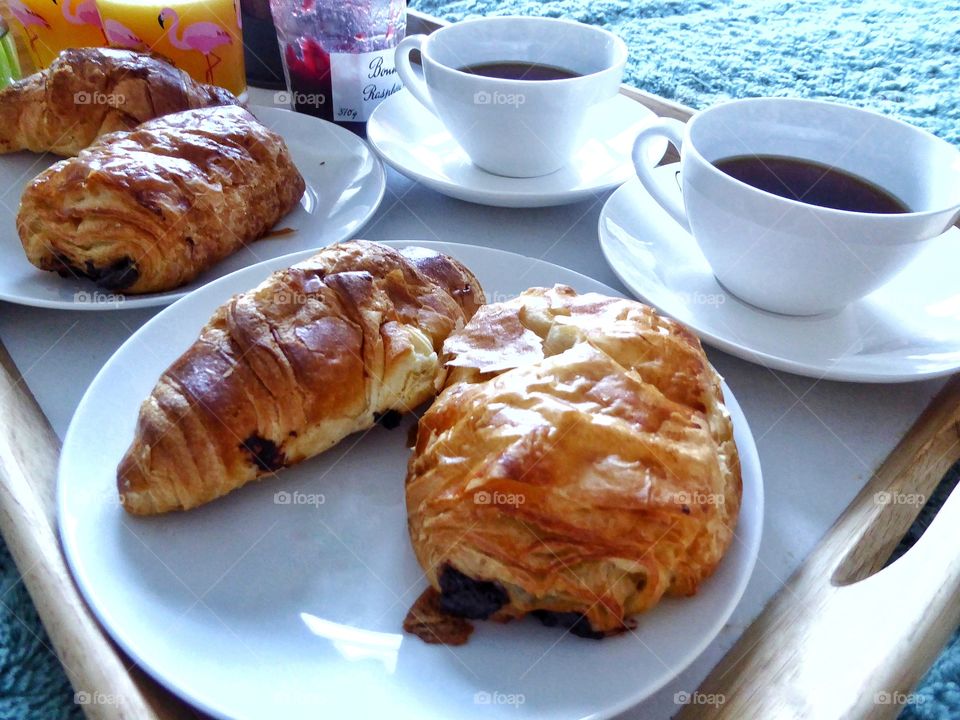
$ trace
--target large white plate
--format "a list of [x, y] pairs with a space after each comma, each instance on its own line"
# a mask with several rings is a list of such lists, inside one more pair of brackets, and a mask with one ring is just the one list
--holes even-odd
[[[457, 648], [428, 645], [401, 632], [404, 615], [426, 585], [409, 544], [403, 499], [409, 417], [400, 428], [351, 437], [327, 453], [191, 512], [140, 520], [126, 515], [116, 501], [115, 466], [131, 440], [138, 407], [167, 365], [189, 346], [213, 310], [233, 293], [253, 287], [272, 270], [307, 257], [299, 254], [248, 268], [215, 282], [164, 310], [127, 341], [99, 373], [81, 402], [65, 438], [59, 472], [58, 511], [62, 542], [78, 584], [99, 619], [120, 645], [153, 676], [186, 699], [216, 716], [251, 718], [386, 718], [419, 720], [459, 718], [598, 718], [623, 710], [656, 690], [690, 663], [718, 633], [741, 596], [755, 562], [761, 532], [763, 498], [760, 469], [753, 438], [738, 403], [725, 387], [743, 467], [744, 497], [736, 539], [716, 573], [694, 598], [667, 600], [640, 619], [637, 631], [598, 642], [570, 636], [532, 620], [504, 624], [480, 621], [468, 645]], [[565, 282], [582, 291], [614, 291], [573, 271], [510, 253], [472, 246], [425, 242], [418, 244], [453, 254], [475, 271], [490, 297], [511, 296], [530, 286]]]
[[276, 229], [294, 229], [292, 233], [268, 237], [250, 244], [220, 262], [187, 285], [168, 292], [125, 296], [107, 291], [85, 279], [67, 278], [35, 268], [26, 258], [16, 230], [15, 220], [22, 191], [32, 178], [61, 158], [24, 152], [0, 157], [0, 299], [24, 305], [77, 310], [129, 309], [168, 304], [210, 281], [252, 264], [298, 251], [316, 248], [353, 236], [373, 214], [381, 201], [385, 190], [385, 176], [382, 165], [365, 143], [349, 131], [314, 117], [271, 107], [251, 107], [257, 118], [284, 138], [308, 187], [298, 208], [278, 222]]
[[[593, 196], [624, 183], [634, 172], [631, 157], [633, 143], [640, 129], [656, 119], [656, 114], [641, 104], [620, 94], [590, 109], [584, 125], [582, 145], [568, 166], [548, 175], [530, 178], [510, 178], [489, 173], [476, 167], [440, 121], [406, 90], [401, 90], [383, 101], [372, 114], [367, 125], [368, 140], [379, 155], [396, 170], [438, 192], [458, 199], [486, 205], [510, 207], [537, 207], [571, 203]], [[651, 143], [646, 161], [654, 166], [662, 157], [667, 147], [666, 139]]]
[[[904, 382], [951, 374], [960, 368], [960, 286], [956, 270], [960, 265], [960, 229], [954, 228], [931, 241], [912, 262], [884, 286], [836, 313], [807, 317], [786, 316], [761, 310], [738, 299], [719, 284], [695, 240], [664, 211], [634, 178], [610, 196], [599, 219], [600, 246], [611, 268], [633, 293], [685, 324], [708, 343], [751, 362], [820, 379], [865, 382]], [[678, 163], [654, 170], [657, 179], [669, 192], [680, 193], [676, 179]]]

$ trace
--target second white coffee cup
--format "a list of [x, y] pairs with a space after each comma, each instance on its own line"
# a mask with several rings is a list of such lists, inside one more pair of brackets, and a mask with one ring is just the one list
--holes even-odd
[[[396, 49], [396, 68], [406, 88], [429, 110], [437, 116], [476, 166], [489, 172], [510, 177], [533, 177], [555, 172], [567, 164], [578, 147], [587, 112], [592, 106], [617, 94], [628, 52], [622, 40], [606, 30], [570, 21], [549, 18], [499, 17], [464, 21], [441, 28], [430, 35], [412, 35], [401, 42]], [[462, 68], [493, 63], [528, 63], [566, 69], [576, 77], [545, 80], [505, 79], [467, 73]], [[421, 51], [423, 78], [411, 67], [410, 54], [414, 49]]]
[[[925, 131], [878, 113], [829, 102], [776, 98], [757, 98], [726, 102], [699, 112], [686, 125], [666, 118], [642, 130], [637, 139], [633, 156], [640, 181], [659, 204], [694, 236], [717, 279], [733, 294], [758, 307], [784, 314], [811, 315], [839, 309], [884, 284], [913, 258], [926, 241], [944, 232], [956, 221], [960, 210], [960, 150]], [[907, 212], [888, 214], [849, 211], [802, 202], [762, 190], [726, 174], [715, 164], [737, 156], [790, 158], [838, 169], [886, 191], [905, 205]], [[659, 184], [645, 155], [646, 146], [665, 137], [680, 150], [682, 199]]]

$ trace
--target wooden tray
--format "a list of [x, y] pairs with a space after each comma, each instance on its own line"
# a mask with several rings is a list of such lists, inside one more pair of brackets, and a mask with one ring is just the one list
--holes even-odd
[[[787, 718], [895, 717], [902, 704], [883, 700], [910, 692], [960, 621], [960, 558], [956, 546], [956, 529], [960, 524], [960, 489], [955, 490], [921, 540], [899, 561], [880, 571], [893, 549], [915, 518], [918, 505], [877, 500], [915, 494], [928, 497], [947, 469], [960, 458], [960, 375], [948, 382], [805, 561], [703, 683], [700, 693], [724, 698], [722, 704], [693, 703], [684, 707], [681, 718]], [[166, 718], [203, 717], [138, 670], [102, 631], [80, 597], [65, 564], [56, 529], [54, 499], [59, 440], [5, 349], [0, 343], [0, 528], [73, 687], [110, 696], [112, 702], [82, 705], [89, 718]], [[692, 110], [627, 86], [621, 91], [661, 115], [687, 120]], [[410, 11], [408, 32], [429, 32], [441, 25], [438, 20]]]

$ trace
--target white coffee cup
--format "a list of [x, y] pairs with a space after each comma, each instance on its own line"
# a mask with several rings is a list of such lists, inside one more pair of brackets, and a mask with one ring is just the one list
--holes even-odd
[[[641, 182], [654, 199], [694, 236], [719, 282], [734, 295], [760, 308], [791, 315], [810, 315], [838, 309], [883, 285], [912, 259], [926, 241], [946, 231], [960, 215], [960, 152], [950, 144], [911, 125], [877, 113], [828, 102], [774, 98], [735, 100], [699, 112], [685, 125], [675, 120], [664, 119], [641, 131], [634, 145], [633, 160]], [[853, 212], [810, 205], [760, 190], [720, 171], [713, 163], [726, 158], [747, 155], [786, 156], [828, 165], [866, 179], [903, 202], [911, 212], [891, 214]], [[655, 181], [644, 148], [664, 136], [680, 150], [682, 201]]]
[[[463, 21], [446, 26], [428, 36], [416, 35], [405, 38], [396, 48], [396, 68], [406, 88], [428, 109], [436, 115], [477, 166], [494, 174], [516, 177], [534, 177], [554, 172], [566, 165], [577, 148], [588, 108], [617, 94], [628, 51], [622, 40], [606, 30], [566, 20], [524, 17], [497, 17]], [[500, 79], [460, 72], [459, 68], [495, 62], [528, 62], [553, 66], [577, 73], [579, 77], [551, 80], [524, 80]], [[412, 68], [409, 55], [415, 48], [422, 54], [423, 80]]]

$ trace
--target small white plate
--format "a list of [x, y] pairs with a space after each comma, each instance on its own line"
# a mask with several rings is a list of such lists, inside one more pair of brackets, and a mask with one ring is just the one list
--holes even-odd
[[[190, 345], [215, 308], [235, 293], [255, 286], [272, 271], [308, 257], [306, 252], [247, 268], [206, 286], [158, 314], [127, 341], [98, 374], [80, 404], [64, 440], [58, 478], [58, 517], [63, 546], [79, 587], [100, 621], [130, 656], [167, 687], [214, 716], [240, 718], [390, 718], [394, 720], [498, 718], [547, 720], [608, 717], [638, 702], [670, 680], [702, 652], [726, 622], [744, 590], [756, 559], [762, 526], [763, 492], [756, 447], [743, 413], [728, 388], [724, 388], [743, 468], [743, 501], [736, 539], [716, 572], [695, 597], [668, 599], [638, 619], [637, 631], [601, 641], [583, 640], [529, 619], [510, 623], [478, 622], [468, 645], [452, 648], [427, 644], [402, 632], [403, 618], [426, 584], [409, 543], [404, 500], [404, 475], [409, 452], [405, 442], [413, 419], [408, 415], [399, 428], [355, 435], [324, 454], [193, 511], [146, 519], [128, 516], [116, 502], [115, 467], [132, 439], [140, 401], [148, 396], [161, 372]], [[490, 297], [511, 297], [532, 285], [567, 283], [581, 291], [615, 292], [594, 280], [549, 263], [483, 247], [427, 242], [414, 243], [456, 256], [475, 272]]]
[[[639, 130], [656, 117], [653, 111], [621, 94], [596, 106], [589, 113], [585, 124], [583, 145], [568, 166], [554, 173], [536, 178], [512, 178], [491, 174], [474, 166], [440, 121], [420, 104], [407, 90], [401, 90], [383, 101], [372, 114], [367, 125], [368, 141], [385, 162], [403, 174], [445, 195], [479, 204], [508, 207], [538, 207], [572, 203], [617, 186], [626, 181], [634, 173], [630, 157], [633, 143]], [[666, 151], [666, 140], [652, 144], [647, 161], [655, 165]]]
[[61, 277], [55, 273], [38, 270], [26, 258], [14, 224], [22, 192], [32, 178], [61, 158], [24, 152], [0, 157], [0, 300], [40, 307], [80, 310], [114, 310], [166, 305], [209, 282], [243, 267], [301, 250], [316, 248], [347, 239], [356, 233], [378, 208], [385, 190], [385, 175], [382, 165], [365, 143], [349, 131], [314, 117], [271, 107], [250, 107], [259, 120], [284, 138], [307, 187], [299, 206], [277, 223], [275, 230], [290, 229], [294, 232], [267, 237], [247, 245], [223, 260], [188, 284], [172, 291], [140, 295], [124, 295], [108, 291], [87, 280]]
[[[614, 193], [605, 204], [599, 220], [600, 245], [611, 268], [633, 293], [685, 324], [708, 343], [737, 356], [768, 367], [822, 379], [863, 382], [904, 382], [951, 374], [960, 367], [960, 281], [956, 278], [960, 260], [960, 229], [953, 228], [930, 242], [906, 268], [878, 290], [836, 313], [810, 317], [792, 317], [761, 310], [738, 299], [718, 283], [693, 237], [669, 217], [634, 178]], [[655, 170], [658, 180], [679, 196], [678, 163]]]

